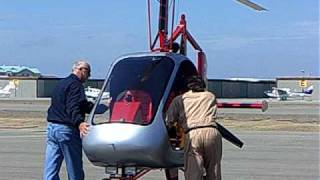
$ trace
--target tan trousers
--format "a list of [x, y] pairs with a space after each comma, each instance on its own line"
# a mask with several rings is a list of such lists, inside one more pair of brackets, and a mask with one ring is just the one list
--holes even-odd
[[185, 180], [221, 180], [221, 169], [222, 147], [222, 139], [220, 134], [217, 129], [213, 128], [202, 128], [200, 129], [196, 129], [191, 131], [186, 135], [185, 166]]

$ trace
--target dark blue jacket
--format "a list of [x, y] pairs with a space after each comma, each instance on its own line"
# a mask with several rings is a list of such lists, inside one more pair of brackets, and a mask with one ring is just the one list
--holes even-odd
[[76, 75], [72, 74], [67, 77], [59, 81], [53, 92], [51, 101], [51, 105], [48, 110], [47, 121], [60, 124], [64, 124], [75, 127], [78, 127], [80, 123], [84, 121], [85, 117], [85, 113], [90, 113], [93, 106], [93, 104], [87, 101], [82, 83]]

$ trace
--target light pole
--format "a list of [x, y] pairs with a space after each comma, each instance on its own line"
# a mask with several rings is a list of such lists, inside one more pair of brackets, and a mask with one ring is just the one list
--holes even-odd
[[[302, 76], [301, 82], [302, 81], [303, 83], [305, 80], [305, 70], [301, 70]], [[304, 92], [304, 88], [305, 87], [301, 86], [301, 92]], [[301, 98], [304, 99], [304, 97]]]

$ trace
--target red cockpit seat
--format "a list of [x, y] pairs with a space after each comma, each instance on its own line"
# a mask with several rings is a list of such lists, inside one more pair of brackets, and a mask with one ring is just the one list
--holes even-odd
[[111, 118], [111, 122], [115, 122], [119, 121], [120, 122], [137, 123], [146, 124], [150, 123], [153, 114], [152, 105], [152, 101], [150, 95], [144, 91], [140, 90], [127, 90], [126, 92], [122, 94], [120, 98], [115, 103], [112, 112]]
[[133, 123], [135, 122], [137, 118], [142, 117], [138, 115], [141, 114], [140, 107], [141, 103], [139, 102], [115, 102], [114, 104], [112, 113], [111, 118], [111, 122], [124, 122]]

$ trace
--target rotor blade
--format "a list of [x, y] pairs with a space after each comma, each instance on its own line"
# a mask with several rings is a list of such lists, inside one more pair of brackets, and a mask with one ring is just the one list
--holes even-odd
[[268, 10], [264, 8], [263, 7], [248, 0], [236, 0], [239, 2], [256, 10], [259, 11]]

